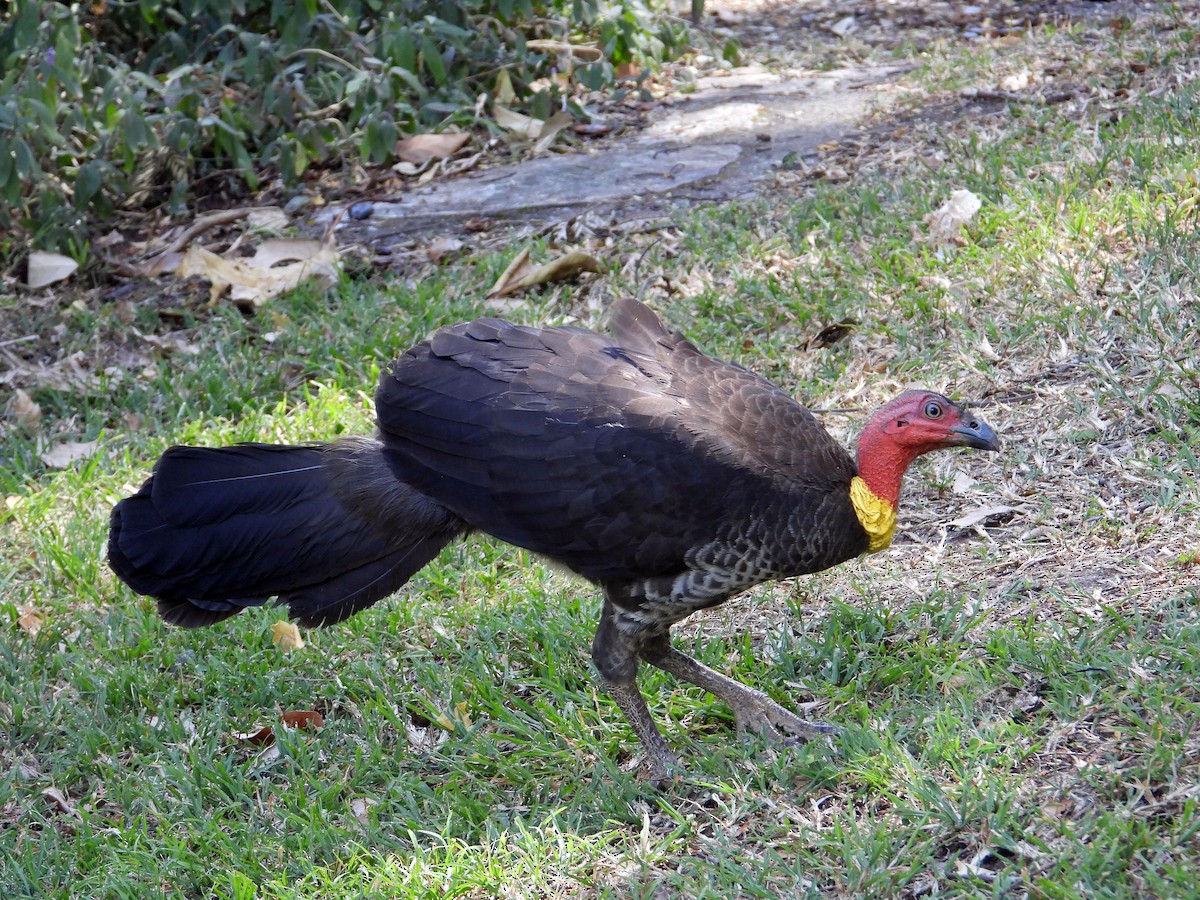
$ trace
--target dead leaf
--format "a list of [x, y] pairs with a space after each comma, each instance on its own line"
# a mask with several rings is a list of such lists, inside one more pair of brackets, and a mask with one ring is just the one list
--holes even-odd
[[529, 261], [529, 252], [526, 248], [509, 266], [486, 296], [490, 298], [502, 297], [534, 286], [567, 280], [585, 272], [601, 272], [601, 264], [596, 258], [582, 251], [573, 251], [535, 269]]
[[541, 153], [549, 148], [562, 130], [572, 123], [572, 116], [564, 110], [560, 110], [544, 122], [538, 134], [537, 140], [530, 151], [535, 155]]
[[235, 740], [241, 743], [249, 743], [256, 746], [268, 746], [274, 743], [275, 737], [272, 727], [268, 725], [250, 731], [242, 732], [235, 732], [233, 736]]
[[305, 646], [298, 627], [294, 623], [284, 620], [273, 623], [271, 627], [272, 635], [272, 641], [284, 652], [301, 649]]
[[460, 250], [464, 245], [462, 241], [451, 237], [444, 237], [428, 245], [425, 249], [426, 255], [431, 263], [437, 265], [454, 253]]
[[437, 133], [420, 134], [398, 141], [395, 150], [396, 157], [403, 162], [418, 164], [444, 159], [452, 155], [462, 148], [471, 138], [468, 133]]
[[99, 446], [98, 440], [88, 442], [63, 442], [40, 454], [39, 457], [44, 464], [51, 468], [62, 469], [79, 460], [86, 459], [96, 454]]
[[494, 99], [498, 108], [502, 108], [512, 103], [516, 97], [515, 91], [512, 85], [511, 78], [506, 69], [501, 68], [498, 72], [496, 78], [496, 87]]
[[503, 129], [535, 141], [541, 133], [544, 121], [521, 114], [495, 103], [493, 112], [495, 120]]
[[247, 226], [252, 230], [263, 233], [278, 234], [285, 230], [290, 224], [290, 218], [282, 208], [275, 206], [252, 208], [246, 215]]
[[322, 242], [314, 239], [292, 239], [276, 238], [265, 241], [257, 247], [254, 255], [248, 260], [249, 264], [264, 269], [271, 269], [284, 262], [307, 261], [319, 256], [323, 248]]
[[62, 813], [78, 818], [80, 815], [74, 804], [66, 797], [62, 791], [55, 787], [51, 786], [42, 791], [42, 796]]
[[197, 355], [201, 352], [199, 346], [189, 342], [179, 334], [174, 333], [163, 336], [142, 333], [135, 328], [133, 332], [150, 344], [168, 353], [175, 352], [187, 355]]
[[530, 250], [526, 248], [521, 250], [508, 265], [486, 296], [488, 298], [503, 296], [519, 290], [521, 281], [535, 270], [530, 258]]
[[[177, 275], [182, 278], [198, 275], [212, 282], [210, 300], [215, 302], [229, 288], [232, 301], [258, 307], [274, 296], [296, 287], [309, 278], [315, 279], [322, 288], [329, 288], [336, 282], [340, 268], [340, 255], [332, 244], [309, 240], [276, 239], [264, 243], [252, 259], [237, 258], [226, 259], [196, 244], [189, 247], [177, 270]], [[289, 265], [276, 265], [287, 260], [300, 260]]]
[[41, 423], [42, 411], [39, 405], [23, 390], [18, 387], [7, 405], [5, 413], [6, 417], [13, 419], [28, 431], [36, 431]]
[[78, 267], [78, 263], [69, 257], [60, 254], [41, 251], [32, 251], [29, 256], [27, 262], [26, 287], [36, 289], [65, 279], [71, 276]]
[[286, 727], [305, 730], [317, 730], [323, 727], [325, 723], [324, 717], [315, 710], [304, 710], [302, 711], [286, 711], [281, 714], [281, 721]]
[[574, 60], [584, 63], [591, 63], [600, 61], [603, 57], [603, 52], [598, 48], [587, 45], [571, 44], [559, 41], [542, 39], [526, 41], [526, 49], [538, 52], [554, 53], [560, 57], [565, 55]]
[[855, 16], [845, 16], [829, 27], [829, 30], [837, 36], [844, 38], [849, 34], [857, 30], [858, 26]]
[[1013, 512], [1015, 508], [1005, 505], [990, 507], [980, 507], [947, 523], [958, 528], [965, 529], [974, 527], [993, 517], [999, 517]]
[[405, 723], [405, 729], [406, 737], [411, 747], [418, 752], [423, 753], [431, 752], [449, 739], [449, 731], [436, 728], [431, 724], [424, 727], [418, 725], [409, 718]]
[[20, 628], [32, 637], [37, 635], [41, 628], [43, 620], [42, 616], [37, 613], [35, 607], [30, 603], [26, 603], [19, 608], [18, 623]]
[[980, 198], [969, 190], [961, 189], [953, 192], [948, 200], [939, 208], [927, 216], [925, 220], [929, 227], [929, 242], [939, 247], [962, 242], [961, 231], [980, 209], [982, 204]]
[[364, 825], [369, 825], [369, 812], [371, 807], [376, 806], [378, 802], [364, 797], [351, 799], [350, 805], [352, 813], [359, 822]]
[[976, 484], [976, 481], [962, 471], [956, 472], [952, 485], [952, 491], [956, 494], [964, 494], [970, 491], [972, 487]]

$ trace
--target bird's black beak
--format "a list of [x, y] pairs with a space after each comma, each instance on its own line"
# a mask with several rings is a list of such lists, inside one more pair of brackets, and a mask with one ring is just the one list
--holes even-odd
[[986, 423], [972, 416], [968, 413], [964, 413], [962, 421], [949, 429], [954, 445], [990, 451], [998, 451], [1000, 447], [1000, 439], [994, 430]]

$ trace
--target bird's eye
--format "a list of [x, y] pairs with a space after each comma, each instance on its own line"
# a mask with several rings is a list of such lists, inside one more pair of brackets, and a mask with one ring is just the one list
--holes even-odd
[[935, 402], [931, 401], [925, 405], [924, 414], [931, 419], [936, 419], [940, 417], [943, 411], [941, 405]]

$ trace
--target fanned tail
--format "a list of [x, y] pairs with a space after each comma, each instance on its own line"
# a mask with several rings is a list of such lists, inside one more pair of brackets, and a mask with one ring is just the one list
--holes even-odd
[[187, 627], [208, 625], [275, 598], [306, 626], [336, 623], [395, 592], [447, 544], [466, 530], [464, 523], [444, 507], [397, 480], [388, 469], [376, 440], [350, 440], [326, 445], [241, 444], [222, 448], [175, 447], [166, 452], [138, 493], [120, 502], [112, 512], [108, 547], [110, 567], [133, 591], [157, 598], [160, 613], [168, 622]]

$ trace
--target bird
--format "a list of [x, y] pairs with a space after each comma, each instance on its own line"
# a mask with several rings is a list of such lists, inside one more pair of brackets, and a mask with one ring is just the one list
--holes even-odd
[[998, 434], [965, 407], [932, 390], [906, 390], [868, 418], [853, 458], [804, 405], [747, 367], [708, 356], [638, 300], [623, 297], [612, 304], [607, 333], [566, 325], [531, 327], [488, 316], [441, 328], [381, 369], [375, 397], [376, 434], [294, 445], [244, 443], [220, 447], [175, 446], [165, 451], [140, 489], [112, 508], [108, 541], [109, 566], [134, 592], [154, 598], [165, 622], [189, 628], [215, 624], [244, 610], [275, 601], [306, 627], [333, 625], [393, 594], [454, 540], [481, 532], [560, 564], [599, 588], [603, 598], [590, 653], [601, 683], [623, 713], [642, 748], [640, 770], [646, 778], [663, 783], [683, 770], [650, 712], [636, 678], [643, 662], [707, 691], [731, 707], [738, 732], [755, 731], [774, 743], [837, 734], [835, 726], [803, 719], [766, 695], [687, 656], [670, 642], [672, 626], [757, 584], [817, 572], [888, 546], [894, 533], [903, 475], [916, 456], [946, 448], [1000, 449]]

